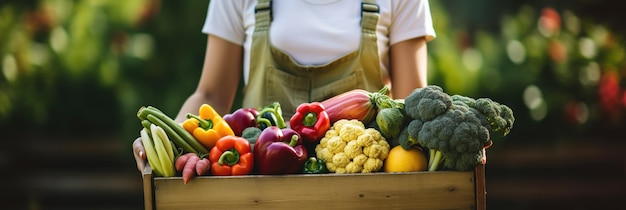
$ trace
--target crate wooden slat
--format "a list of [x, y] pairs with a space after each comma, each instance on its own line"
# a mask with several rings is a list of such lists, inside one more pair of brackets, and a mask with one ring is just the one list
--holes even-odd
[[478, 165], [474, 171], [460, 172], [442, 171], [434, 172], [387, 173], [351, 174], [295, 175], [260, 175], [220, 177], [216, 176], [203, 176], [193, 178], [188, 184], [184, 185], [181, 177], [154, 177], [149, 167], [143, 172], [145, 208], [150, 209], [286, 209], [303, 209], [312, 208], [335, 209], [447, 209], [485, 209], [485, 196], [484, 165]]

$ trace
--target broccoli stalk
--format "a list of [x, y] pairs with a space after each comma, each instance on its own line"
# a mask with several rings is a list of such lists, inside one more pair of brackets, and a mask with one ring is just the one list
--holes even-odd
[[443, 157], [443, 153], [439, 150], [433, 149], [429, 149], [430, 153], [429, 157], [430, 156], [428, 164], [428, 171], [437, 171], [442, 162], [446, 159], [444, 158]]

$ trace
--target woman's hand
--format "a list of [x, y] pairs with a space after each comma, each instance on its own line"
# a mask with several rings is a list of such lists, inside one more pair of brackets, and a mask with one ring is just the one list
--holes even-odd
[[132, 143], [133, 152], [136, 162], [138, 170], [141, 172], [144, 170], [147, 160], [145, 153], [145, 150], [140, 138], [138, 138]]
[[[207, 43], [205, 59], [201, 78], [195, 91], [183, 104], [175, 120], [177, 122], [183, 122], [186, 118], [187, 113], [198, 114], [198, 108], [203, 104], [210, 104], [216, 111], [222, 115], [230, 110], [235, 96], [238, 83], [241, 78], [242, 74], [241, 68], [243, 67], [243, 47], [216, 36], [209, 35]], [[145, 150], [140, 138], [138, 138], [133, 142], [132, 147], [138, 170], [142, 173], [147, 163]]]

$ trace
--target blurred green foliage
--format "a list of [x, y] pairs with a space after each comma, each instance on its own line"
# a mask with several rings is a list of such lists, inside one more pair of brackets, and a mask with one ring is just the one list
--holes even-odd
[[[140, 106], [152, 104], [173, 117], [182, 103], [195, 87], [201, 70], [207, 37], [200, 32], [205, 16], [208, 1], [177, 1], [143, 0], [112, 1], [100, 0], [34, 0], [29, 1], [8, 1], [0, 4], [0, 132], [51, 131], [69, 134], [88, 133], [119, 135], [125, 141], [136, 136], [140, 126], [135, 115]], [[535, 135], [538, 131], [549, 137], [584, 134], [617, 133], [623, 126], [626, 108], [624, 48], [623, 36], [602, 22], [577, 15], [566, 2], [534, 1], [527, 2], [471, 1], [430, 1], [438, 38], [429, 43], [429, 83], [442, 86], [447, 92], [475, 97], [488, 97], [508, 105], [514, 110], [517, 120], [511, 136], [521, 138]], [[563, 128], [573, 132], [563, 133]]]
[[[512, 134], [513, 138], [537, 139], [537, 134], [541, 133], [540, 140], [563, 137], [601, 137], [618, 136], [626, 118], [626, 83], [622, 82], [626, 77], [626, 61], [624, 57], [624, 36], [609, 26], [587, 16], [579, 16], [572, 10], [581, 6], [570, 2], [535, 2], [529, 1], [516, 7], [501, 5], [492, 1], [469, 2], [447, 1], [445, 5], [441, 5], [436, 1], [431, 1], [438, 38], [429, 45], [430, 61], [429, 82], [442, 85], [448, 92], [476, 97], [489, 97], [508, 105], [515, 111], [516, 121]], [[468, 12], [481, 15], [462, 15]]]
[[29, 2], [10, 2], [0, 6], [0, 31], [9, 32], [0, 34], [0, 54], [2, 61], [0, 80], [0, 123], [2, 131], [23, 132], [22, 128], [43, 132], [52, 131], [70, 134], [75, 133], [120, 134], [126, 136], [135, 135], [138, 128], [135, 112], [143, 105], [153, 105], [172, 115], [176, 114], [177, 108], [195, 87], [202, 63], [206, 38], [200, 31], [206, 13], [207, 1], [189, 1], [179, 2], [152, 0], [109, 1], [101, 0], [71, 1], [63, 0], [44, 0]]

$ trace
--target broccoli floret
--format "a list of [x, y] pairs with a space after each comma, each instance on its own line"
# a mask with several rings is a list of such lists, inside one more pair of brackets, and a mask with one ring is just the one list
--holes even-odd
[[443, 162], [443, 167], [445, 168], [456, 169], [461, 169], [470, 170], [482, 162], [484, 155], [484, 150], [482, 149], [475, 153], [463, 153], [459, 154], [455, 153], [446, 153], [443, 158], [443, 159], [447, 160]]
[[417, 140], [418, 134], [421, 129], [422, 129], [423, 123], [421, 120], [415, 119], [411, 121], [410, 121], [406, 128], [402, 131], [406, 130], [406, 137], [400, 138], [399, 138], [398, 142], [404, 149], [408, 150], [412, 147], [419, 144]]
[[509, 133], [512, 128], [515, 119], [514, 118], [512, 110], [507, 106], [494, 101], [488, 98], [473, 99], [465, 96], [454, 95], [450, 97], [455, 101], [462, 102], [475, 110], [486, 119], [486, 125], [483, 121], [483, 126], [487, 127], [492, 134], [492, 136], [505, 136]]
[[465, 96], [459, 95], [452, 95], [451, 98], [453, 101], [454, 102], [461, 102], [469, 106], [470, 107], [475, 107], [476, 100], [473, 98]]
[[451, 110], [430, 121], [426, 121], [419, 132], [417, 138], [419, 144], [424, 146], [428, 148], [439, 148], [446, 151], [450, 149], [450, 140], [453, 136], [456, 125], [452, 110]]
[[408, 115], [414, 119], [419, 119], [423, 121], [429, 121], [442, 114], [448, 110], [452, 105], [452, 99], [447, 93], [446, 94], [440, 86], [430, 85], [423, 88], [418, 88], [412, 91], [412, 93], [407, 96], [404, 101], [404, 107], [405, 111]]
[[[508, 135], [512, 128], [515, 120], [512, 109], [509, 107], [505, 105], [501, 104], [499, 104], [500, 111], [499, 116], [503, 121], [499, 121], [503, 123], [496, 124], [498, 125], [496, 126], [492, 126], [493, 131], [500, 134], [500, 136], [504, 136]], [[493, 102], [496, 103], [498, 102]]]
[[453, 106], [461, 106], [468, 107], [475, 115], [480, 121], [480, 124], [484, 127], [488, 129], [490, 128], [490, 124], [486, 117], [479, 111], [478, 110], [474, 108], [472, 108], [476, 106], [476, 99], [465, 96], [457, 95], [452, 95], [451, 97], [453, 101]]
[[[452, 144], [455, 145], [457, 152], [471, 151], [475, 151], [483, 147], [488, 144], [491, 138], [490, 135], [487, 125], [487, 119], [476, 110], [470, 107], [463, 103], [453, 102], [453, 109], [460, 112], [457, 119], [459, 123], [455, 129], [454, 135], [452, 139]], [[466, 138], [473, 138], [477, 141], [467, 141]]]

